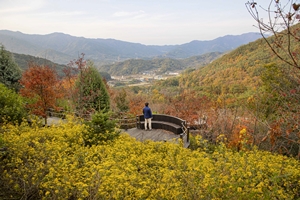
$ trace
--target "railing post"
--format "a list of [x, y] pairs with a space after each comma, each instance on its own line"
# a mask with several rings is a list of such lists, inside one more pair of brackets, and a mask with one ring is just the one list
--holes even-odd
[[181, 132], [180, 137], [182, 144], [183, 148], [185, 143], [183, 139], [184, 133], [182, 133]]
[[124, 127], [126, 131], [128, 130], [127, 117], [125, 115], [124, 119], [125, 127]]
[[187, 126], [187, 143], [189, 143], [189, 142], [190, 132], [189, 134], [190, 130], [190, 127], [188, 123]]
[[139, 120], [139, 116], [137, 114], [136, 117], [136, 125], [137, 129], [141, 128], [139, 126], [140, 123]]

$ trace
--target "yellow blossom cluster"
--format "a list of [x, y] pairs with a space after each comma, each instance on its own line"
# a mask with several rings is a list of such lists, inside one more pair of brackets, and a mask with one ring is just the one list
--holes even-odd
[[41, 128], [35, 125], [29, 126], [25, 124], [18, 126], [10, 126], [2, 127], [3, 132], [3, 138], [9, 153], [5, 158], [1, 158], [1, 171], [5, 181], [21, 196], [26, 197], [38, 191], [37, 198], [43, 199], [160, 199], [299, 199], [300, 183], [300, 164], [298, 160], [257, 150], [236, 152], [226, 148], [222, 143], [215, 148], [213, 152], [208, 152], [201, 149], [195, 150], [186, 149], [178, 144], [163, 142], [139, 142], [125, 134], [123, 134], [113, 142], [101, 145], [87, 146], [84, 143], [85, 134], [88, 134], [85, 125], [71, 121], [57, 126]]

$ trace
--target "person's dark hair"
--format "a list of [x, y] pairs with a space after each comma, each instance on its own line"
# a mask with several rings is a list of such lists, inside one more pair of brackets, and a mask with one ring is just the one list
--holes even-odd
[[150, 104], [147, 102], [146, 101], [145, 106], [148, 106]]

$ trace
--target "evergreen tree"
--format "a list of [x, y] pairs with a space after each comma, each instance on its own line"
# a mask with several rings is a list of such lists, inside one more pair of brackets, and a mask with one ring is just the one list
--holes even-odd
[[85, 144], [90, 146], [94, 145], [98, 145], [108, 141], [113, 140], [119, 136], [120, 132], [115, 129], [117, 125], [116, 124], [116, 120], [111, 120], [112, 112], [104, 112], [100, 111], [95, 113], [94, 113], [90, 121], [86, 121], [85, 124], [89, 127], [88, 130], [89, 130], [85, 136], [84, 135], [85, 140]]
[[117, 110], [120, 112], [127, 112], [129, 109], [129, 101], [127, 97], [127, 94], [124, 88], [122, 88], [122, 89], [117, 95], [115, 98], [116, 106], [117, 106]]
[[20, 88], [20, 84], [18, 82], [21, 77], [21, 70], [18, 65], [14, 62], [12, 57], [10, 53], [9, 52], [5, 50], [4, 46], [2, 45], [0, 48], [0, 82], [7, 86], [8, 88], [12, 89], [17, 90]]
[[[78, 109], [92, 113], [96, 112], [94, 111], [98, 111], [107, 112], [110, 108], [110, 98], [105, 84], [100, 73], [98, 71], [94, 66], [92, 62], [87, 63], [87, 67], [80, 71], [79, 77], [78, 77], [76, 85], [78, 92], [78, 102], [77, 109]], [[85, 112], [81, 112], [79, 113], [83, 113]]]

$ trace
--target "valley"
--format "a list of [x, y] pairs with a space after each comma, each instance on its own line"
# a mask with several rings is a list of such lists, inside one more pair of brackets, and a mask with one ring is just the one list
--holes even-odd
[[[246, 199], [251, 200], [300, 199], [300, 16], [300, 1], [262, 1], [250, 0], [245, 3], [240, 1], [123, 1], [43, 1], [0, 2], [1, 28], [25, 31], [33, 34], [9, 30], [0, 30], [0, 199], [49, 200], [154, 199], [195, 200]], [[134, 41], [143, 41], [147, 44], [170, 44], [166, 45], [149, 45], [110, 38], [130, 38]], [[210, 38], [223, 33], [227, 34], [236, 33], [240, 35], [227, 35]], [[208, 38], [211, 40], [189, 40], [194, 38]], [[254, 30], [259, 32], [242, 32]]]
[[111, 76], [112, 80], [108, 81], [108, 85], [109, 85], [112, 87], [118, 87], [123, 86], [121, 87], [128, 86], [130, 87], [135, 86], [144, 86], [153, 85], [154, 82], [158, 80], [165, 80], [169, 78], [172, 78], [180, 76], [181, 71], [165, 73], [166, 74], [159, 75], [154, 72], [147, 72], [149, 71], [140, 74], [123, 76]]

